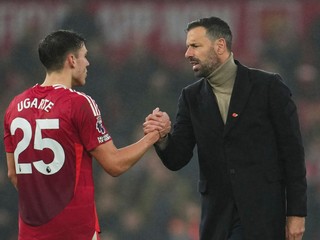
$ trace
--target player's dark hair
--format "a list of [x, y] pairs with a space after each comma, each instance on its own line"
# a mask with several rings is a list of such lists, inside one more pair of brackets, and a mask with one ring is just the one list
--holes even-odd
[[40, 60], [45, 67], [49, 72], [58, 70], [62, 69], [67, 54], [72, 53], [77, 54], [78, 50], [82, 47], [86, 40], [79, 34], [73, 31], [69, 30], [59, 30], [54, 32], [53, 32], [40, 41], [38, 48], [38, 52]]
[[198, 27], [204, 27], [207, 31], [207, 35], [213, 39], [225, 38], [223, 39], [225, 39], [228, 50], [231, 51], [232, 43], [232, 33], [228, 24], [224, 21], [217, 17], [212, 17], [208, 18], [203, 18], [190, 22], [187, 26], [186, 30], [187, 32], [192, 29]]

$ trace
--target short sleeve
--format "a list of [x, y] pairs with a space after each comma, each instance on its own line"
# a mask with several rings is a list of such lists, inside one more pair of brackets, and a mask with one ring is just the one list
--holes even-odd
[[81, 139], [82, 143], [87, 151], [91, 151], [99, 145], [106, 142], [110, 141], [111, 137], [108, 132], [103, 122], [99, 108], [95, 101], [89, 96], [80, 92], [79, 95], [72, 100], [73, 109], [72, 107], [72, 118], [74, 123], [78, 130], [80, 139]]

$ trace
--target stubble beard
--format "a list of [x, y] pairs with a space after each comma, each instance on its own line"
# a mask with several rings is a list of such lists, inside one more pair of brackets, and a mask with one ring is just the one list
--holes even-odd
[[218, 68], [221, 66], [222, 62], [220, 61], [218, 57], [214, 52], [214, 50], [212, 50], [213, 54], [208, 56], [207, 61], [201, 64], [200, 62], [200, 66], [202, 66], [197, 70], [199, 71], [194, 71], [195, 76], [199, 78], [206, 78]]
[[212, 62], [211, 64], [201, 65], [201, 68], [196, 71], [194, 71], [194, 73], [195, 77], [200, 78], [206, 78], [213, 72], [221, 65], [221, 63], [217, 61], [216, 63]]

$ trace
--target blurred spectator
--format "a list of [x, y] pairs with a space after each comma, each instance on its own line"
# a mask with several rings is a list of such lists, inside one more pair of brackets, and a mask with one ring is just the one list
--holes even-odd
[[[21, 38], [15, 43], [12, 49], [10, 60], [10, 65], [14, 67], [13, 72], [20, 80], [22, 82], [28, 86], [32, 86], [45, 76], [44, 69], [38, 59], [38, 55], [37, 48], [40, 37], [39, 30], [36, 23], [30, 23], [27, 29], [25, 29], [23, 34]], [[15, 66], [19, 66], [18, 68]]]
[[308, 206], [310, 214], [306, 222], [306, 231], [303, 239], [310, 240], [316, 240], [320, 239], [319, 219], [320, 209], [320, 122], [316, 125], [313, 134], [314, 135], [313, 140], [307, 145], [306, 152], [307, 168], [308, 176], [307, 174], [308, 180]]
[[[301, 124], [302, 132], [305, 142], [305, 154], [307, 171], [308, 187], [308, 207], [309, 215], [306, 221], [306, 231], [303, 239], [312, 240], [320, 239], [320, 231], [317, 223], [320, 212], [320, 137], [320, 97], [319, 93], [320, 91], [319, 72], [315, 66], [311, 64], [301, 63], [295, 72], [295, 77], [297, 85], [297, 95], [295, 96], [299, 110], [299, 116]], [[313, 213], [319, 213], [317, 214], [311, 214]]]
[[188, 231], [186, 223], [183, 219], [178, 218], [174, 218], [169, 221], [169, 240], [191, 240], [191, 239], [188, 234]]
[[[0, 197], [1, 195], [0, 202], [0, 233], [1, 239], [12, 240], [17, 239], [18, 214], [17, 203], [16, 205], [17, 199], [17, 195], [15, 190], [12, 186], [7, 179], [7, 174], [4, 160], [0, 162]], [[5, 153], [3, 143], [0, 148], [1, 153]], [[2, 156], [2, 159], [5, 159], [5, 156]]]
[[[159, 107], [161, 109], [165, 109], [168, 114], [174, 117], [176, 110], [176, 105], [173, 103], [177, 96], [179, 92], [174, 92], [174, 88], [172, 87], [176, 81], [169, 73], [167, 69], [163, 67], [160, 67], [151, 74], [147, 80], [147, 90], [143, 98], [140, 99], [139, 105], [144, 111], [152, 111], [155, 107]], [[140, 113], [145, 115], [145, 112]]]
[[296, 92], [297, 96], [295, 97], [302, 99], [307, 100], [320, 100], [320, 94], [319, 96], [320, 90], [320, 76], [317, 67], [311, 64], [304, 63], [300, 63], [294, 70], [293, 68], [293, 73], [295, 73], [294, 77], [296, 84], [296, 88], [297, 88]]
[[[133, 43], [132, 49], [127, 58], [125, 59], [118, 72], [118, 77], [115, 86], [115, 90], [119, 95], [118, 102], [122, 118], [122, 125], [125, 127], [121, 133], [125, 136], [132, 136], [131, 131], [137, 124], [142, 122], [149, 110], [144, 109], [140, 104], [144, 101], [148, 92], [149, 82], [154, 72], [156, 72], [160, 65], [159, 60], [154, 55], [149, 52], [148, 48], [140, 43]], [[130, 137], [125, 140], [131, 142]], [[126, 142], [122, 143], [126, 145]]]
[[315, 62], [317, 69], [320, 65], [319, 61], [320, 57], [320, 18], [319, 13], [318, 15], [313, 21], [307, 35], [308, 35], [308, 41], [310, 41], [310, 48], [309, 48], [311, 52], [310, 52], [312, 55], [312, 60]]
[[296, 71], [296, 80], [298, 89], [297, 93], [294, 97], [297, 99], [297, 103], [299, 110], [299, 116], [301, 123], [302, 132], [306, 139], [312, 138], [312, 133], [311, 129], [313, 129], [317, 124], [319, 127], [320, 119], [320, 96], [319, 94], [320, 90], [320, 86], [318, 70], [312, 65], [308, 64], [301, 64]]
[[296, 90], [296, 86], [294, 80], [294, 71], [300, 62], [302, 58], [302, 50], [300, 46], [300, 40], [296, 31], [294, 27], [287, 22], [280, 18], [279, 17], [278, 21], [274, 21], [270, 27], [266, 38], [263, 43], [260, 58], [260, 62], [263, 67], [270, 67], [265, 69], [267, 70], [279, 72], [286, 81], [286, 83], [291, 89], [294, 93]]
[[141, 162], [144, 164], [146, 175], [142, 186], [143, 190], [141, 194], [138, 208], [144, 213], [144, 227], [145, 225], [144, 235], [146, 239], [160, 240], [169, 239], [168, 224], [171, 220], [173, 218], [181, 213], [181, 211], [184, 211], [183, 204], [188, 198], [190, 190], [190, 186], [183, 178], [176, 175], [166, 169], [158, 159], [154, 151], [150, 151], [150, 154], [145, 162]]
[[68, 0], [66, 6], [67, 10], [65, 14], [64, 18], [62, 18], [61, 22], [57, 23], [57, 27], [59, 28], [73, 30], [81, 34], [89, 41], [96, 39], [96, 38], [101, 39], [101, 32], [100, 27], [96, 21], [93, 10], [89, 5], [93, 3], [91, 1], [83, 0]]

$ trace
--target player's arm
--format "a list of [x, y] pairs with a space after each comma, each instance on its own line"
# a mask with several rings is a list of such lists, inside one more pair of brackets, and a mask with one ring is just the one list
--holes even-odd
[[112, 140], [100, 145], [91, 151], [90, 152], [93, 157], [97, 160], [106, 172], [115, 177], [120, 175], [125, 172], [134, 165], [153, 144], [159, 140], [159, 135], [158, 131], [154, 131], [149, 133], [143, 137], [138, 141], [128, 146], [118, 149], [114, 144]]
[[15, 169], [15, 168], [14, 154], [12, 153], [8, 153], [7, 151], [6, 155], [8, 171], [8, 177], [11, 181], [15, 188], [18, 189], [17, 186], [17, 177]]

